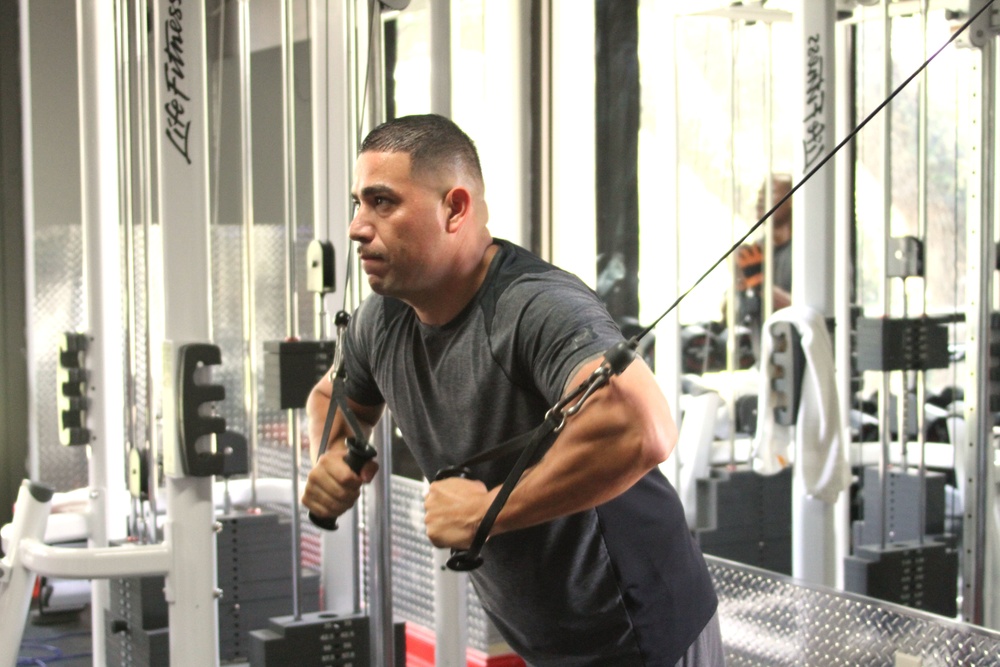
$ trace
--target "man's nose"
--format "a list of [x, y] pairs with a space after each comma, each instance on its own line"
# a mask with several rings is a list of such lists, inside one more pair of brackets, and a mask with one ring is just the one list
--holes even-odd
[[348, 229], [350, 239], [356, 241], [369, 241], [373, 233], [372, 227], [363, 220], [360, 207], [355, 212]]

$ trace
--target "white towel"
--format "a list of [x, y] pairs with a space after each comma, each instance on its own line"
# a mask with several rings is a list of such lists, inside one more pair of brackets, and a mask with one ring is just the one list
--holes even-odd
[[[850, 470], [847, 457], [847, 447], [842, 428], [834, 369], [832, 344], [822, 315], [809, 307], [791, 306], [775, 312], [763, 325], [761, 339], [761, 373], [758, 400], [758, 418], [753, 457], [754, 470], [762, 474], [775, 474], [792, 463], [791, 448], [793, 431], [796, 439], [794, 457], [800, 467], [806, 493], [831, 505], [850, 483]], [[778, 321], [791, 322], [799, 332], [806, 363], [803, 375], [800, 403], [795, 428], [778, 424], [774, 420], [775, 397], [772, 388], [773, 367], [770, 362], [773, 343], [771, 324]]]

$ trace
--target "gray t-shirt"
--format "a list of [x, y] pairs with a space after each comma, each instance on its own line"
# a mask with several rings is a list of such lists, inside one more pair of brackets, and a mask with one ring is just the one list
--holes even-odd
[[782, 245], [774, 247], [772, 257], [772, 264], [774, 268], [772, 281], [774, 285], [783, 289], [789, 292], [791, 291], [792, 273], [791, 241]]
[[[498, 240], [499, 250], [475, 299], [452, 321], [441, 327], [425, 326], [403, 302], [375, 295], [366, 299], [353, 317], [345, 345], [348, 396], [364, 405], [386, 403], [424, 475], [433, 479], [438, 469], [459, 464], [539, 425], [550, 407], [561, 398], [577, 367], [621, 341], [621, 333], [596, 295], [577, 278], [506, 242]], [[599, 508], [489, 539], [482, 552], [484, 565], [470, 574], [485, 610], [510, 645], [532, 666], [673, 665], [715, 612], [715, 595], [702, 557], [688, 534], [679, 500], [663, 476], [655, 470], [624, 494]], [[503, 482], [517, 454], [473, 467], [474, 476], [491, 487]]]

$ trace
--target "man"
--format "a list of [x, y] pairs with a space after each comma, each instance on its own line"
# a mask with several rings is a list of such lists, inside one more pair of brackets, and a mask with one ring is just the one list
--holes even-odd
[[[792, 206], [790, 197], [773, 214], [770, 221], [773, 254], [770, 259], [772, 275], [772, 303], [774, 311], [791, 305], [791, 238]], [[741, 318], [756, 319], [758, 327], [761, 314], [761, 301], [760, 290], [763, 285], [765, 271], [763, 241], [741, 246], [737, 252], [737, 286], [743, 300], [749, 296], [748, 303], [741, 301], [739, 309]], [[775, 174], [770, 181], [772, 207], [782, 200], [792, 189], [791, 177], [786, 174]], [[768, 211], [765, 182], [759, 189], [757, 203], [757, 218], [762, 218]]]
[[[352, 192], [357, 208], [349, 230], [374, 293], [355, 312], [344, 340], [348, 405], [368, 428], [376, 423], [386, 403], [426, 477], [533, 429], [566, 391], [586, 379], [621, 335], [597, 297], [582, 282], [512, 244], [491, 238], [481, 168], [474, 144], [456, 125], [438, 115], [402, 117], [376, 128], [362, 144]], [[638, 359], [587, 400], [537, 462], [527, 469], [496, 521], [482, 554], [485, 564], [470, 573], [485, 610], [509, 644], [532, 666], [632, 666], [714, 665], [722, 663], [715, 594], [702, 555], [689, 536], [678, 497], [656, 466], [671, 453], [677, 434], [666, 401], [649, 369]], [[425, 499], [425, 526], [430, 542], [439, 547], [466, 549], [513, 462], [510, 457], [473, 467], [475, 479], [453, 477], [432, 483]], [[338, 411], [328, 451], [316, 461], [301, 500], [318, 517], [337, 517], [351, 507], [378, 469], [372, 460], [356, 475], [344, 462], [347, 427]], [[324, 378], [309, 396], [310, 436], [315, 460], [332, 388]]]
[[[766, 271], [772, 273], [772, 312], [791, 305], [791, 231], [792, 205], [789, 197], [771, 216], [772, 257], [765, 263], [764, 239], [744, 244], [735, 251], [735, 300], [734, 304], [737, 340], [737, 368], [744, 369], [753, 365], [759, 357], [761, 345], [761, 329], [764, 319], [763, 293]], [[774, 174], [770, 180], [772, 206], [782, 200], [792, 189], [791, 177], [786, 174]], [[766, 199], [767, 181], [759, 188], [756, 208], [758, 221], [769, 211]], [[721, 304], [721, 325], [728, 330], [728, 314], [730, 293], [727, 289]], [[689, 365], [693, 366], [707, 353], [698, 347], [691, 348]], [[706, 370], [722, 370], [725, 361], [719, 361], [719, 365], [709, 368], [706, 361]]]

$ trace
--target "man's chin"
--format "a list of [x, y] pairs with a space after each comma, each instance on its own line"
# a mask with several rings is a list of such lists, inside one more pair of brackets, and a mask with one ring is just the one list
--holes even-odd
[[368, 283], [370, 288], [373, 292], [382, 296], [390, 296], [384, 282], [375, 276], [368, 276]]

